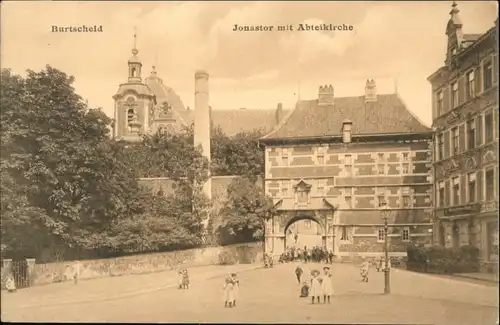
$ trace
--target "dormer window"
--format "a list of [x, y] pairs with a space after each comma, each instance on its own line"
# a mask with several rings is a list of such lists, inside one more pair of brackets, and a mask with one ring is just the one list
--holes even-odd
[[351, 143], [352, 139], [352, 122], [348, 120], [344, 120], [342, 124], [342, 131], [343, 143], [346, 144]]

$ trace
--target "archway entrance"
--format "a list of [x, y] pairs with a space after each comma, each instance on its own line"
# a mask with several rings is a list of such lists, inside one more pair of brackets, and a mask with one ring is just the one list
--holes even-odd
[[288, 248], [302, 248], [306, 247], [309, 249], [315, 247], [324, 247], [326, 243], [324, 230], [322, 225], [312, 217], [300, 216], [289, 221], [284, 230], [285, 230], [284, 251]]

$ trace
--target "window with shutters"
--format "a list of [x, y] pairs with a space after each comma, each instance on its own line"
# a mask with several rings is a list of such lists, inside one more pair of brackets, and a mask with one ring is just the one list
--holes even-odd
[[377, 156], [377, 160], [379, 163], [384, 162], [385, 162], [385, 157], [384, 153], [378, 153]]
[[409, 154], [408, 152], [404, 152], [403, 154], [402, 152], [402, 160], [405, 161], [409, 161]]
[[377, 164], [377, 174], [380, 175], [385, 175], [385, 165], [383, 164]]
[[455, 155], [459, 153], [460, 148], [459, 147], [459, 129], [460, 128], [456, 127], [451, 130], [452, 142], [451, 151], [452, 149], [451, 155]]
[[406, 227], [402, 229], [402, 241], [410, 241], [410, 228], [408, 227]]
[[474, 119], [467, 122], [467, 149], [473, 149], [475, 148], [476, 138], [476, 134], [475, 121]]
[[460, 178], [458, 177], [454, 177], [452, 180], [452, 205], [460, 205]]
[[437, 91], [436, 97], [437, 113], [438, 117], [441, 116], [444, 112], [444, 94], [442, 90], [438, 92]]
[[385, 229], [381, 228], [382, 229], [378, 229], [377, 234], [377, 241], [380, 242], [384, 242], [385, 236]]
[[488, 112], [484, 117], [485, 138], [485, 143], [489, 143], [493, 141], [494, 137], [494, 123], [493, 114], [492, 112]]
[[438, 184], [438, 206], [441, 207], [447, 206], [445, 201], [446, 199], [445, 196], [445, 183], [444, 181], [440, 181]]
[[473, 173], [469, 173], [467, 176], [467, 183], [468, 181], [467, 187], [468, 203], [472, 203], [476, 202], [476, 176], [475, 172]]
[[482, 72], [483, 76], [483, 91], [485, 91], [491, 88], [493, 83], [493, 76], [492, 61], [488, 60], [483, 63], [483, 68]]
[[485, 181], [486, 185], [485, 192], [485, 200], [487, 201], [494, 200], [495, 198], [495, 187], [494, 189], [495, 184], [494, 169], [490, 169], [485, 171]]
[[444, 158], [445, 145], [444, 141], [444, 133], [440, 133], [438, 137], [438, 160], [443, 160]]
[[458, 90], [459, 92], [458, 82], [453, 82], [451, 86], [452, 90], [451, 99], [452, 109], [455, 108], [459, 105], [459, 95]]
[[474, 70], [471, 71], [466, 74], [467, 89], [467, 100], [469, 100], [475, 97], [475, 81]]

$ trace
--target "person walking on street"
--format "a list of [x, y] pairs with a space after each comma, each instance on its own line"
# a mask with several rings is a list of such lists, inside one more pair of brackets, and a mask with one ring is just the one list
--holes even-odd
[[295, 271], [295, 272], [297, 279], [297, 280], [300, 285], [301, 281], [301, 277], [303, 273], [303, 271], [299, 265], [298, 265]]
[[360, 272], [362, 279], [363, 282], [368, 282], [369, 267], [370, 267], [369, 263], [363, 256], [363, 261], [360, 268]]

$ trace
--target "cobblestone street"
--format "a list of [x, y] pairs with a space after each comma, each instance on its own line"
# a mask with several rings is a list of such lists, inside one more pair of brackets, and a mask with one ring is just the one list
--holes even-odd
[[[300, 287], [294, 276], [295, 264], [286, 264], [270, 269], [251, 269], [252, 266], [224, 266], [192, 269], [192, 288], [188, 290], [175, 289], [175, 273], [171, 272], [83, 281], [77, 286], [66, 283], [20, 290], [17, 294], [2, 294], [2, 321], [34, 321], [57, 322], [65, 321], [102, 322], [306, 322], [351, 323], [356, 322], [450, 324], [494, 324], [497, 316], [497, 287], [477, 284], [398, 270], [392, 272], [392, 294], [388, 296], [383, 295], [383, 275], [371, 269], [370, 283], [360, 283], [357, 267], [345, 264], [335, 264], [332, 268], [335, 295], [330, 305], [312, 305], [308, 299], [299, 298]], [[222, 299], [223, 275], [233, 271], [239, 272], [241, 282], [238, 306], [232, 309], [224, 308]], [[322, 265], [304, 265], [305, 271]]]

